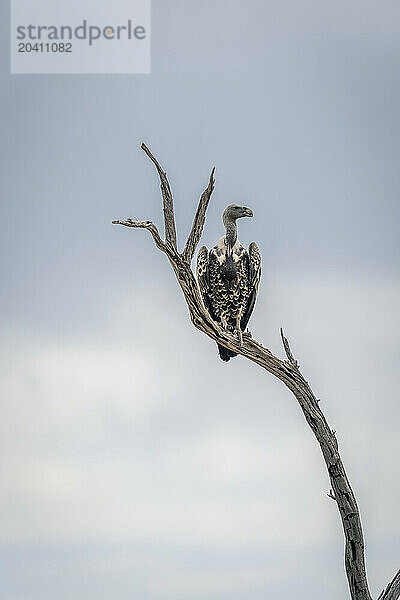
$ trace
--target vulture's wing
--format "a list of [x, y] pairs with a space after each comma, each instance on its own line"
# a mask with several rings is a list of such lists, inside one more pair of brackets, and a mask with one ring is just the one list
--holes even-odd
[[209, 284], [209, 253], [207, 247], [204, 246], [200, 248], [197, 259], [196, 274], [204, 304], [208, 311], [210, 312]]
[[249, 264], [249, 296], [246, 308], [241, 321], [241, 330], [245, 330], [254, 308], [261, 275], [261, 257], [258, 246], [255, 242], [252, 242], [248, 248]]

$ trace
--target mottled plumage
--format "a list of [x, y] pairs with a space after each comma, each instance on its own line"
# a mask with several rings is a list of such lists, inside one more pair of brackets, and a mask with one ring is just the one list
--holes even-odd
[[[230, 205], [224, 212], [223, 220], [227, 232], [209, 252], [205, 246], [200, 249], [197, 260], [197, 276], [204, 303], [212, 319], [218, 322], [226, 329], [232, 332], [236, 331], [240, 342], [254, 308], [261, 272], [261, 259], [258, 247], [254, 241], [250, 245], [248, 251], [242, 246], [237, 237], [236, 219], [243, 216], [252, 216], [252, 210], [235, 205]], [[227, 361], [238, 354], [218, 344], [221, 359]]]

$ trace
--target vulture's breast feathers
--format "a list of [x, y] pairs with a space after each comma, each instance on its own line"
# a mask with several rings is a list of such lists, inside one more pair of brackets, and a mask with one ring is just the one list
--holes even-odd
[[232, 287], [232, 282], [237, 279], [242, 267], [239, 263], [246, 253], [246, 252], [242, 245], [237, 240], [230, 252], [225, 241], [225, 237], [221, 237], [217, 244], [217, 245], [212, 248], [210, 252], [210, 262], [216, 261], [213, 271], [218, 271], [220, 277], [225, 284], [230, 288]]

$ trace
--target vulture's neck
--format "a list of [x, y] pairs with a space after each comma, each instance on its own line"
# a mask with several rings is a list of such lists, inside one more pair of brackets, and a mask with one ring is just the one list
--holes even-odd
[[228, 221], [226, 224], [226, 230], [225, 241], [229, 256], [232, 252], [233, 246], [234, 246], [237, 240], [237, 228], [236, 221], [231, 220], [233, 221]]

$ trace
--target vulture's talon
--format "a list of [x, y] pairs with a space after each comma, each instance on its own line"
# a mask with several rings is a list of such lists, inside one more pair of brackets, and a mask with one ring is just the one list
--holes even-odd
[[237, 328], [236, 333], [238, 340], [239, 347], [241, 348], [243, 344], [243, 339], [242, 332], [239, 328], [238, 330]]

